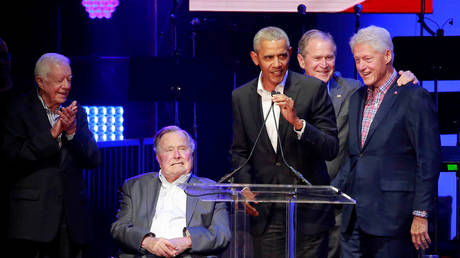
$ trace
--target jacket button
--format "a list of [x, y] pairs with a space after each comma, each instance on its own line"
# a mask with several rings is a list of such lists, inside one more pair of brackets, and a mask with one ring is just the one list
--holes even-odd
[[276, 162], [275, 165], [277, 166], [281, 166], [281, 163], [280, 162]]
[[360, 155], [359, 153], [359, 157], [362, 158], [363, 156], [362, 152]]

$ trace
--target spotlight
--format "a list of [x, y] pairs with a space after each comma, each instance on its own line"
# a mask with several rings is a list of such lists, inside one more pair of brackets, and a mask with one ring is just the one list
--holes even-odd
[[124, 128], [123, 124], [124, 120], [123, 116], [124, 110], [122, 106], [83, 106], [83, 107], [87, 114], [88, 118], [88, 125], [90, 130], [93, 134], [96, 141], [108, 141], [123, 140], [124, 138], [123, 134]]
[[110, 19], [115, 9], [119, 4], [119, 0], [83, 0], [82, 3], [89, 15], [91, 19], [99, 18], [100, 19], [105, 18]]

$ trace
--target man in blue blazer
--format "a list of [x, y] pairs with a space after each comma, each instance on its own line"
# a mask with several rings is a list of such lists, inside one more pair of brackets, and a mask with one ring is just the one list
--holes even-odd
[[351, 38], [350, 45], [354, 56], [356, 67], [366, 86], [354, 93], [350, 99], [349, 116], [349, 159], [333, 183], [357, 201], [355, 206], [345, 206], [343, 211], [341, 240], [343, 257], [411, 257], [415, 254], [412, 245], [417, 249], [426, 249], [430, 242], [427, 217], [431, 214], [440, 162], [440, 140], [437, 119], [430, 95], [425, 89], [414, 85], [398, 87], [396, 83], [398, 76], [393, 67], [393, 46], [390, 35], [385, 29], [374, 26], [370, 26], [361, 30]]
[[[357, 89], [361, 87], [361, 82], [357, 80], [342, 77], [339, 71], [335, 71], [336, 49], [337, 47], [331, 34], [316, 29], [312, 29], [304, 33], [299, 41], [297, 58], [300, 66], [304, 71], [306, 76], [311, 76], [319, 79], [327, 84], [329, 95], [333, 104], [336, 117], [339, 143], [339, 150], [337, 156], [332, 160], [326, 161], [329, 177], [333, 180], [342, 166], [344, 165], [349, 153], [348, 143], [349, 123], [348, 114], [350, 97]], [[340, 257], [340, 242], [341, 206], [337, 205], [335, 211], [335, 225], [331, 230], [329, 234], [329, 258], [336, 258]], [[401, 76], [397, 81], [397, 85], [403, 85], [409, 82], [418, 83], [417, 78], [409, 71], [404, 72], [400, 71]]]
[[122, 252], [118, 257], [174, 257], [180, 255], [180, 257], [202, 257], [221, 253], [227, 246], [231, 238], [227, 211], [225, 203], [202, 201], [198, 197], [188, 196], [177, 185], [181, 183], [215, 183], [208, 179], [195, 176], [191, 174], [195, 144], [192, 138], [188, 133], [176, 126], [169, 126], [160, 130], [156, 135], [154, 141], [156, 156], [161, 168], [160, 173], [148, 173], [126, 180], [122, 187], [122, 196], [116, 221], [112, 225], [111, 231], [113, 238], [122, 246]]

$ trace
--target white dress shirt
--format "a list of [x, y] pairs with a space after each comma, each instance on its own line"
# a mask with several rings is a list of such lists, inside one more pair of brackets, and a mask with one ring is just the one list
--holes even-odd
[[187, 182], [187, 181], [191, 174], [189, 173], [182, 176], [172, 183], [167, 182], [160, 169], [159, 178], [162, 184], [160, 190], [154, 216], [152, 222], [150, 232], [154, 233], [156, 237], [160, 237], [168, 239], [180, 237], [183, 237], [183, 230], [186, 225], [186, 203], [187, 197], [183, 189], [179, 188], [178, 184]]
[[[266, 122], [266, 130], [271, 142], [273, 148], [276, 153], [277, 149], [277, 142], [278, 138], [277, 127], [279, 127], [279, 123], [280, 109], [278, 105], [273, 105], [273, 109], [275, 114], [276, 120], [276, 125], [275, 123], [275, 119], [273, 115], [273, 111], [270, 111], [270, 114]], [[261, 97], [262, 108], [263, 112], [263, 118], [265, 119], [272, 103], [272, 97], [271, 93], [264, 88], [262, 84], [262, 72], [260, 72], [257, 88], [257, 92]], [[280, 84], [276, 86], [275, 91], [281, 94], [285, 93], [284, 92], [284, 86], [286, 81], [287, 75], [287, 71], [283, 80]]]
[[[276, 154], [277, 150], [277, 144], [278, 138], [277, 127], [279, 128], [280, 109], [278, 105], [274, 105], [273, 107], [276, 119], [276, 125], [275, 123], [275, 119], [271, 110], [270, 113], [271, 113], [267, 119], [266, 124], [266, 130], [271, 142], [273, 148]], [[257, 88], [257, 92], [261, 97], [262, 106], [263, 114], [263, 118], [265, 119], [272, 103], [272, 99], [271, 92], [269, 92], [263, 87], [262, 82], [262, 72], [260, 72]], [[282, 82], [278, 85], [277, 85], [275, 89], [278, 93], [283, 94], [284, 92], [284, 88], [287, 76], [289, 75], [287, 70]], [[302, 118], [303, 125], [302, 129], [298, 131], [293, 127], [295, 132], [297, 133], [298, 139], [300, 139], [303, 133], [305, 128], [306, 123]]]

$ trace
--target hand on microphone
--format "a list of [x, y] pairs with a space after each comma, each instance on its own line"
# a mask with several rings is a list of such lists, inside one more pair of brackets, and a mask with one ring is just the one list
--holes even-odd
[[300, 130], [303, 126], [303, 124], [299, 117], [296, 114], [294, 103], [293, 99], [283, 94], [272, 94], [272, 101], [277, 105], [280, 107], [280, 111], [283, 116], [288, 122], [294, 126], [296, 130]]

